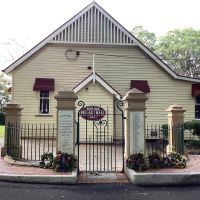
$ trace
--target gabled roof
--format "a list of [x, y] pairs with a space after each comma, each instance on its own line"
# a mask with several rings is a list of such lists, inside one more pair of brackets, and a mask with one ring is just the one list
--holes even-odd
[[116, 95], [114, 96], [118, 99], [121, 99], [121, 95], [111, 86], [100, 76], [96, 73], [92, 73], [82, 81], [76, 86], [72, 89], [75, 92], [73, 93], [77, 93], [79, 91], [90, 82], [92, 81], [96, 81], [101, 85], [110, 93], [114, 95]]
[[[130, 45], [138, 46], [140, 48], [152, 59], [157, 63], [172, 76], [177, 79], [195, 82], [200, 82], [200, 80], [198, 79], [180, 76], [177, 74], [166, 64], [157, 56], [144, 45], [127, 30], [109, 14], [100, 6], [94, 1], [86, 7], [76, 15], [57, 29], [29, 51], [9, 66], [3, 71], [6, 73], [11, 73], [16, 67], [22, 63], [41, 48], [48, 43], [60, 43], [95, 44]], [[106, 33], [110, 33], [108, 38], [106, 34]]]
[[50, 41], [52, 43], [64, 43], [69, 42], [73, 43], [104, 44], [120, 44], [133, 45], [135, 44], [131, 33], [129, 32], [115, 20], [101, 7], [94, 1], [93, 2], [67, 22], [62, 26], [55, 31], [53, 37]]

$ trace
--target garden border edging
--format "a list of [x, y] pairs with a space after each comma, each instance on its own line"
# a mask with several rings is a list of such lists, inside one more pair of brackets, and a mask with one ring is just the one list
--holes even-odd
[[159, 185], [183, 185], [200, 184], [200, 173], [144, 173], [140, 172], [138, 173], [133, 170], [126, 167], [124, 171], [130, 182], [136, 185], [142, 186]]
[[[18, 182], [23, 183], [37, 183], [56, 184], [77, 184], [78, 182], [78, 172], [76, 167], [72, 172], [72, 174], [68, 175], [58, 174], [60, 175], [36, 175], [18, 174], [0, 174], [0, 181]], [[26, 163], [21, 161], [17, 161], [13, 159], [9, 156], [5, 156], [4, 159], [12, 165], [26, 166], [33, 167], [39, 166], [39, 164], [35, 163]]]

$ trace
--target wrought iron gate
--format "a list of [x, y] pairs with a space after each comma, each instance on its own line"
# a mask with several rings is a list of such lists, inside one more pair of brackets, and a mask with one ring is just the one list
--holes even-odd
[[86, 106], [83, 101], [79, 101], [77, 105], [81, 107], [77, 114], [77, 145], [78, 163], [78, 167], [79, 171], [94, 172], [118, 172], [124, 170], [124, 119], [125, 121], [124, 113], [122, 109], [124, 103], [121, 101], [116, 102], [115, 108], [113, 113], [109, 113], [109, 109], [101, 106]]

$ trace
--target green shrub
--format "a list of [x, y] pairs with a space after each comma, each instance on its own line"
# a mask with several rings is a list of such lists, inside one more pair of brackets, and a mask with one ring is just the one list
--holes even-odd
[[200, 137], [200, 122], [198, 121], [193, 120], [191, 121], [185, 122], [184, 124], [184, 128], [185, 130], [189, 130], [192, 134], [197, 136]]
[[163, 133], [164, 140], [165, 138], [167, 141], [168, 137], [168, 124], [164, 124], [161, 126]]
[[188, 140], [190, 141], [186, 141], [185, 145], [188, 146], [192, 146], [193, 148], [200, 149], [200, 141], [198, 140]]
[[5, 115], [1, 110], [0, 113], [0, 125], [5, 125]]

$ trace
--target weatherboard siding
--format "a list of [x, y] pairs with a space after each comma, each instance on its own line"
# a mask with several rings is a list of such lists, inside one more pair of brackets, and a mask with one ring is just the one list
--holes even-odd
[[[87, 139], [91, 141], [93, 140], [93, 135], [96, 142], [97, 137], [99, 141], [103, 142], [104, 140], [104, 131], [105, 133], [105, 139], [106, 141], [112, 137], [113, 133], [113, 95], [111, 94], [106, 90], [100, 84], [96, 83], [94, 84], [91, 82], [80, 90], [77, 94], [79, 100], [85, 102], [85, 106], [99, 106], [104, 109], [107, 115], [101, 119], [106, 121], [107, 124], [104, 124], [100, 125], [97, 123], [93, 127], [93, 121], [89, 120], [87, 120], [87, 121], [80, 116], [80, 137], [81, 141], [85, 141], [86, 139], [86, 133], [87, 135]], [[78, 106], [78, 100], [76, 104], [77, 110], [78, 111], [82, 107]], [[93, 134], [94, 131], [94, 136]]]
[[[93, 61], [91, 52], [95, 52], [95, 71], [109, 84], [123, 96], [130, 90], [130, 80], [148, 80], [151, 92], [147, 94], [149, 99], [146, 104], [146, 122], [149, 124], [159, 124], [167, 122], [167, 112], [165, 111], [171, 104], [181, 104], [185, 110], [186, 108], [185, 120], [189, 120], [194, 119], [194, 99], [191, 95], [191, 88], [192, 82], [180, 80], [176, 80], [157, 64], [153, 61], [145, 54], [135, 47], [107, 47], [95, 48], [71, 46], [48, 44], [41, 49], [13, 71], [13, 101], [21, 104], [24, 108], [22, 112], [22, 121], [34, 123], [56, 123], [56, 102], [54, 97], [59, 90], [71, 89], [90, 74], [93, 70], [88, 70], [88, 66], [92, 66]], [[35, 78], [55, 78], [55, 91], [50, 93], [51, 105], [50, 103], [51, 117], [40, 117], [36, 116], [39, 110], [39, 92], [33, 91], [33, 87]], [[72, 49], [80, 51], [80, 54], [77, 60], [68, 60], [65, 56], [65, 51], [68, 49]], [[100, 100], [104, 100], [103, 95]]]

